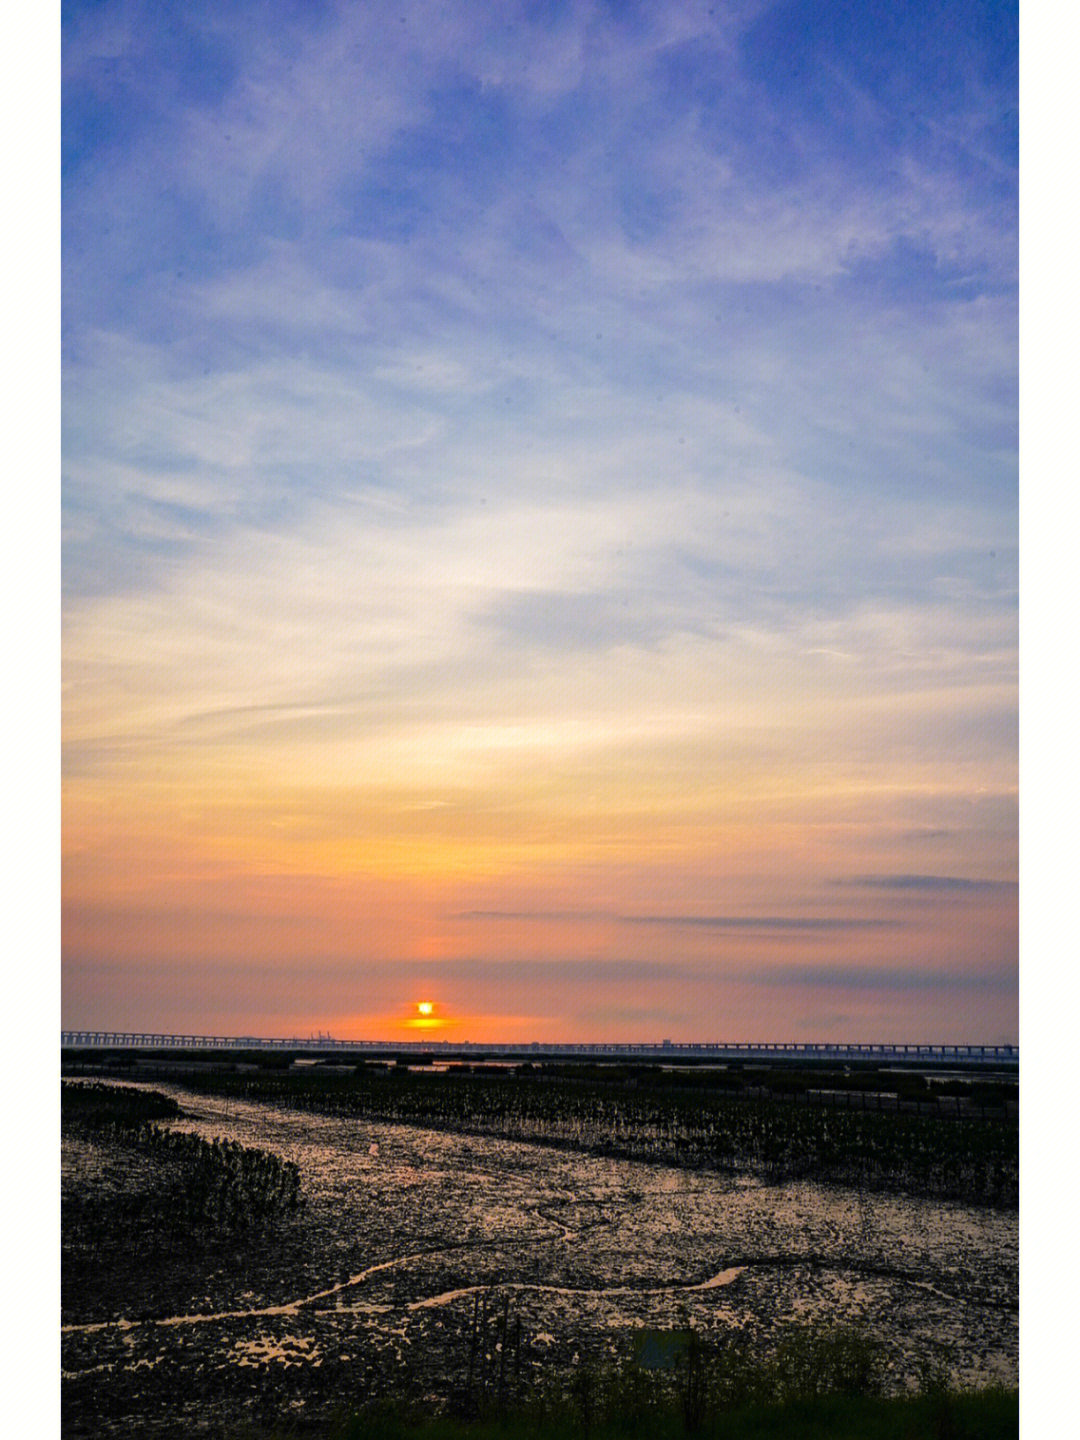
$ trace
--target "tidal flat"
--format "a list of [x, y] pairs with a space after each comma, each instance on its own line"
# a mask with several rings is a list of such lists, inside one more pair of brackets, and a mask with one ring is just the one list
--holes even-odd
[[[759, 1174], [683, 1168], [353, 1116], [331, 1116], [156, 1083], [144, 1087], [176, 1100], [182, 1114], [155, 1122], [163, 1130], [262, 1152], [298, 1169], [300, 1205], [265, 1224], [146, 1245], [88, 1244], [66, 1226], [62, 1302], [62, 1395], [65, 1437], [241, 1435], [244, 1427], [293, 1421], [299, 1429], [385, 1396], [445, 1409], [485, 1375], [512, 1398], [601, 1362], [627, 1359], [640, 1332], [695, 1331], [705, 1340], [766, 1356], [775, 1336], [792, 1324], [850, 1326], [882, 1346], [890, 1390], [910, 1390], [931, 1370], [961, 1388], [1017, 1384], [1017, 1211], [797, 1179], [771, 1183]], [[105, 1133], [64, 1135], [62, 1180], [64, 1215], [120, 1213], [123, 1198], [152, 1183], [154, 1160]]]

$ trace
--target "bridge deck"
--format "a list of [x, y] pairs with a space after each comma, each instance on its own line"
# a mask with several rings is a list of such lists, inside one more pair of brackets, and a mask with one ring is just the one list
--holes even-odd
[[434, 1040], [390, 1042], [337, 1040], [329, 1036], [278, 1038], [192, 1035], [136, 1032], [66, 1030], [61, 1032], [62, 1048], [146, 1048], [234, 1050], [315, 1049], [355, 1053], [404, 1052], [494, 1056], [523, 1059], [538, 1055], [590, 1058], [709, 1058], [872, 1059], [971, 1062], [987, 1061], [1018, 1062], [1018, 1046], [897, 1043], [732, 1042], [588, 1043], [562, 1044], [535, 1042], [524, 1044], [488, 1044]]

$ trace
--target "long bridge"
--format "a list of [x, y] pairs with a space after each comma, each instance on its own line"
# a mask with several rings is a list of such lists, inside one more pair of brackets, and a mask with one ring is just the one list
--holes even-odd
[[61, 1046], [66, 1049], [263, 1050], [315, 1050], [357, 1055], [414, 1054], [526, 1060], [537, 1057], [581, 1059], [824, 1060], [849, 1061], [867, 1060], [962, 1064], [998, 1063], [1019, 1064], [1019, 1047], [1011, 1044], [976, 1045], [963, 1044], [796, 1042], [677, 1042], [666, 1040], [650, 1043], [483, 1043], [429, 1039], [396, 1041], [342, 1040], [329, 1036], [275, 1038], [90, 1030], [61, 1030]]

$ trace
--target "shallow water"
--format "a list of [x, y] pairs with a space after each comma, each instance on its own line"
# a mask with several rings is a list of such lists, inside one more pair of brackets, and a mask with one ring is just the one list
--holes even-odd
[[[299, 1165], [306, 1208], [288, 1241], [272, 1241], [222, 1264], [179, 1258], [167, 1274], [118, 1276], [111, 1294], [65, 1296], [63, 1352], [68, 1434], [118, 1434], [136, 1418], [147, 1434], [245, 1413], [262, 1401], [311, 1414], [324, 1390], [354, 1402], [401, 1386], [437, 1401], [462, 1384], [479, 1296], [521, 1325], [520, 1364], [533, 1371], [626, 1352], [633, 1328], [693, 1328], [765, 1344], [776, 1325], [794, 1320], [856, 1325], [887, 1345], [895, 1388], [914, 1382], [921, 1363], [944, 1363], [956, 1383], [1017, 1382], [1017, 1216], [956, 1205], [796, 1182], [770, 1186], [753, 1179], [583, 1155], [520, 1143], [309, 1114], [207, 1097], [158, 1083], [187, 1113], [170, 1127], [266, 1149]], [[78, 1143], [66, 1148], [64, 1185], [97, 1184], [102, 1164], [91, 1147]]]

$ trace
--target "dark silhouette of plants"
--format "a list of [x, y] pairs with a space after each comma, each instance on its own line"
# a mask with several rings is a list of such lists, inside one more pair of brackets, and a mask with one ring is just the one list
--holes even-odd
[[618, 1081], [544, 1073], [453, 1073], [420, 1076], [401, 1066], [382, 1072], [370, 1067], [344, 1074], [297, 1072], [198, 1075], [185, 1080], [193, 1089], [331, 1114], [513, 1139], [626, 1158], [725, 1171], [753, 1169], [773, 1182], [807, 1177], [871, 1190], [888, 1190], [1011, 1208], [1018, 1198], [1018, 1138], [1016, 1122], [1002, 1108], [944, 1114], [936, 1102], [913, 1100], [914, 1110], [884, 1109], [865, 1105], [860, 1091], [858, 1105], [805, 1104], [777, 1097], [761, 1087], [746, 1086], [736, 1095], [722, 1087], [676, 1087], [635, 1074]]
[[62, 1086], [62, 1123], [69, 1132], [90, 1140], [109, 1160], [114, 1178], [107, 1205], [75, 1193], [64, 1204], [63, 1223], [65, 1247], [101, 1258], [120, 1253], [144, 1254], [184, 1246], [218, 1245], [279, 1227], [301, 1207], [299, 1167], [267, 1152], [222, 1139], [207, 1140], [190, 1133], [164, 1129], [153, 1121], [179, 1118], [182, 1112], [175, 1101], [154, 1091], [80, 1084]]

